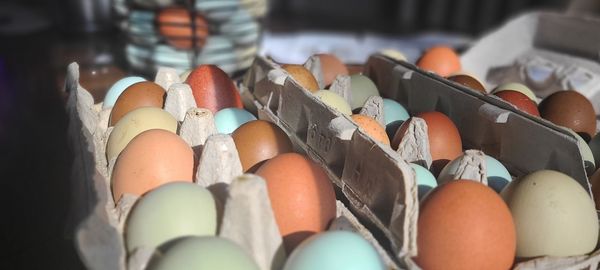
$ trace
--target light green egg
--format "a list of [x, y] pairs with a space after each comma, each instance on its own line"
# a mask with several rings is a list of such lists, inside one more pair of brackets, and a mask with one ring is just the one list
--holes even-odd
[[239, 246], [230, 240], [224, 238], [204, 236], [205, 237], [197, 237], [193, 236], [175, 241], [171, 246], [166, 248], [164, 254], [158, 256], [151, 261], [148, 269], [153, 270], [185, 270], [189, 269], [232, 270], [259, 270], [259, 268], [252, 258]]
[[155, 248], [173, 239], [186, 236], [196, 236], [215, 235], [217, 228], [217, 216], [215, 203], [212, 194], [206, 189], [196, 184], [185, 182], [173, 182], [161, 186], [144, 195], [134, 206], [126, 221], [125, 234], [125, 242], [129, 254], [140, 247]]
[[358, 74], [350, 76], [351, 81], [350, 83], [352, 100], [350, 105], [352, 110], [358, 108], [363, 107], [368, 98], [372, 96], [380, 96], [379, 92], [376, 86], [372, 80], [366, 76]]
[[312, 94], [324, 103], [334, 109], [343, 114], [349, 115], [353, 114], [351, 108], [347, 101], [342, 97], [336, 93], [328, 90], [320, 90]]
[[336, 270], [384, 270], [385, 267], [374, 247], [357, 233], [346, 231], [328, 231], [311, 236], [299, 245], [292, 253], [284, 266], [284, 270], [315, 270], [319, 269]]

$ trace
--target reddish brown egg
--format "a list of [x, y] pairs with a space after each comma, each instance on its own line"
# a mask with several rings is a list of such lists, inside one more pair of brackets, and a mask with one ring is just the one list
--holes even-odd
[[287, 71], [294, 80], [303, 87], [311, 92], [315, 92], [319, 90], [319, 87], [317, 81], [311, 72], [307, 69], [301, 65], [286, 64], [281, 67]]
[[522, 93], [516, 91], [508, 90], [504, 90], [494, 94], [505, 101], [511, 104], [520, 110], [528, 113], [535, 116], [540, 116], [537, 106], [537, 104], [528, 97]]
[[435, 46], [426, 51], [418, 61], [417, 65], [422, 69], [433, 72], [443, 77], [446, 77], [452, 74], [461, 70], [461, 66], [459, 57], [453, 49], [449, 47], [445, 46]]
[[591, 189], [595, 203], [596, 209], [600, 211], [600, 170], [596, 170], [596, 172], [590, 177], [590, 181]]
[[349, 72], [345, 64], [334, 55], [330, 54], [316, 54], [319, 58], [321, 65], [323, 76], [324, 83], [326, 87], [330, 86], [338, 75], [348, 75]]
[[352, 119], [363, 131], [374, 139], [386, 145], [390, 145], [390, 141], [387, 135], [384, 127], [374, 119], [370, 117], [363, 115], [355, 114], [351, 116]]
[[583, 95], [575, 91], [559, 91], [549, 96], [542, 101], [539, 106], [541, 117], [554, 123], [555, 124], [569, 128], [582, 136], [586, 141], [593, 137], [596, 133], [596, 114], [590, 101]]
[[133, 84], [125, 89], [121, 95], [118, 98], [111, 112], [110, 121], [109, 125], [113, 126], [126, 114], [136, 109], [143, 107], [156, 107], [161, 108], [163, 107], [166, 95], [166, 91], [159, 85], [153, 82], [145, 81]]
[[192, 27], [191, 20], [192, 14], [186, 8], [167, 8], [159, 11], [157, 17], [157, 21], [159, 33], [164, 36], [169, 44], [180, 49], [189, 49], [193, 47], [193, 39], [196, 39], [195, 47], [201, 47], [206, 43], [206, 39], [208, 35], [208, 23], [201, 14], [195, 14], [195, 36], [192, 36]]
[[487, 92], [486, 91], [483, 85], [479, 80], [472, 76], [467, 74], [456, 74], [449, 76], [448, 79], [457, 83], [465, 86], [468, 88], [481, 92], [485, 94]]
[[330, 222], [335, 218], [336, 210], [336, 201], [334, 189], [326, 173], [321, 167], [304, 156], [294, 153], [286, 153], [273, 158], [260, 167], [256, 174], [262, 177], [266, 180], [271, 205], [281, 234], [283, 238], [286, 251], [290, 254], [297, 245], [309, 236], [326, 230]]
[[236, 108], [243, 108], [243, 106], [239, 92], [233, 82], [226, 73], [215, 65], [200, 65], [191, 72], [186, 81], [192, 89], [193, 95], [198, 108], [205, 108], [215, 113], [222, 109], [231, 107]]
[[254, 172], [263, 162], [276, 156], [285, 153], [292, 152], [293, 148], [292, 144], [286, 133], [274, 124], [263, 120], [254, 120], [246, 123], [237, 128], [232, 134], [242, 165], [244, 172]]
[[433, 163], [432, 164], [431, 169], [434, 175], [437, 176], [443, 167], [450, 161], [458, 157], [463, 153], [461, 137], [457, 128], [450, 118], [442, 113], [433, 111], [418, 114], [417, 117], [421, 118], [426, 122], [428, 130], [428, 135], [430, 151]]
[[115, 203], [121, 198], [122, 194], [127, 193], [140, 196], [149, 191], [163, 184], [176, 181], [183, 181], [192, 182], [193, 177], [194, 163], [193, 152], [190, 146], [182, 139], [172, 132], [160, 129], [152, 129], [143, 132], [132, 139], [117, 158], [111, 177], [111, 185], [113, 196]]
[[419, 211], [417, 238], [418, 255], [415, 259], [416, 263], [423, 269], [476, 269], [501, 270], [510, 269], [513, 263], [516, 251], [516, 230], [510, 210], [499, 195], [490, 188], [480, 183], [469, 180], [455, 180], [434, 189], [421, 204]]

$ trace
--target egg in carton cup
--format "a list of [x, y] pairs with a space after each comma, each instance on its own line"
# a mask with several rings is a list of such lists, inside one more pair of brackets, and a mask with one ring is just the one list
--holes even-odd
[[[181, 83], [179, 75], [172, 68], [162, 68], [157, 73], [155, 82], [168, 90], [164, 107], [178, 122], [178, 134], [193, 148], [196, 167], [195, 183], [210, 190], [215, 199], [218, 218], [218, 235], [231, 240], [243, 248], [262, 269], [280, 269], [285, 262], [286, 255], [282, 248], [282, 239], [273, 215], [264, 180], [258, 176], [249, 174], [244, 175], [235, 145], [230, 135], [217, 134], [212, 113], [208, 110], [197, 108], [189, 85]], [[140, 248], [127, 255], [123, 238], [126, 219], [140, 197], [125, 193], [118, 202], [113, 201], [110, 189], [111, 172], [116, 158], [107, 161], [105, 146], [113, 128], [108, 125], [111, 108], [102, 109], [102, 103], [94, 104], [93, 98], [78, 82], [79, 72], [77, 63], [69, 65], [65, 86], [69, 96], [67, 107], [69, 115], [69, 140], [75, 155], [72, 169], [73, 201], [68, 232], [75, 237], [76, 250], [86, 266], [93, 269], [145, 269], [153, 256], [160, 256], [161, 251], [153, 248]], [[342, 202], [336, 201], [336, 217], [327, 230], [343, 230], [357, 232], [374, 246], [388, 269], [397, 269], [393, 261], [365, 227], [353, 215]]]

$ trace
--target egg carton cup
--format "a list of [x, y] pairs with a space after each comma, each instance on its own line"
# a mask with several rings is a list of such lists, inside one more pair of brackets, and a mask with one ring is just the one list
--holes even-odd
[[[154, 81], [168, 90], [164, 108], [179, 121], [178, 133], [194, 150], [197, 167], [194, 182], [209, 189], [215, 198], [219, 222], [218, 235], [234, 241], [248, 252], [262, 269], [269, 270], [281, 269], [285, 261], [286, 255], [282, 247], [282, 240], [272, 212], [264, 180], [258, 176], [249, 174], [244, 175], [235, 145], [230, 135], [216, 133], [212, 112], [196, 107], [189, 85], [183, 83], [173, 68], [161, 68]], [[72, 198], [67, 235], [73, 235], [76, 249], [85, 266], [91, 269], [145, 269], [152, 256], [160, 256], [160, 250], [141, 248], [127, 256], [122, 236], [127, 215], [138, 199], [136, 195], [126, 194], [115, 205], [110, 190], [110, 174], [115, 160], [106, 160], [105, 145], [112, 129], [108, 124], [110, 109], [102, 110], [102, 103], [95, 105], [91, 94], [79, 84], [79, 66], [74, 63], [68, 66], [65, 89], [69, 95], [67, 106], [69, 118], [69, 142], [74, 155], [71, 177]], [[346, 207], [342, 202], [336, 201], [336, 216], [328, 230], [344, 230], [357, 232], [375, 247], [388, 269], [397, 269], [393, 261], [370, 233]]]
[[596, 34], [600, 26], [600, 18], [573, 13], [563, 14], [544, 12], [534, 12], [524, 14], [509, 21], [505, 25], [483, 37], [461, 56], [461, 61], [463, 69], [482, 79], [489, 89], [503, 83], [518, 82], [525, 84], [540, 98], [544, 98], [554, 92], [567, 89], [576, 90], [588, 98], [592, 103], [597, 114], [600, 110], [600, 65], [598, 61], [598, 48], [600, 44], [600, 37]]
[[[428, 147], [427, 126], [423, 120], [417, 117], [410, 118], [407, 131], [396, 152], [374, 141], [366, 135], [347, 117], [328, 107], [299, 85], [278, 65], [267, 59], [258, 57], [248, 73], [240, 89], [244, 99], [253, 100], [261, 119], [267, 119], [277, 124], [289, 133], [294, 143], [325, 167], [338, 187], [350, 202], [350, 207], [394, 257], [402, 268], [419, 269], [411, 259], [416, 253], [416, 219], [418, 215], [418, 203], [412, 190], [416, 185], [412, 177], [399, 178], [398, 168], [406, 173], [402, 160], [417, 163], [429, 168], [431, 161]], [[404, 105], [411, 115], [434, 110], [445, 114], [453, 120], [461, 134], [464, 149], [468, 149], [459, 164], [459, 168], [453, 179], [469, 178], [487, 185], [486, 169], [483, 152], [501, 161], [513, 176], [519, 177], [541, 169], [550, 169], [560, 171], [573, 177], [592, 196], [586, 174], [586, 166], [576, 139], [571, 133], [545, 120], [531, 116], [516, 109], [509, 104], [492, 96], [488, 96], [451, 82], [432, 73], [425, 72], [406, 62], [393, 60], [381, 55], [372, 55], [365, 66], [365, 74], [375, 82], [382, 97], [390, 98]], [[580, 265], [593, 265], [600, 254], [596, 252], [590, 255], [575, 257], [544, 257], [516, 264], [516, 269], [550, 269], [554, 266], [568, 266], [578, 270]], [[338, 93], [347, 100], [351, 100], [349, 89], [350, 80], [345, 76], [339, 76], [329, 90]], [[377, 99], [370, 99], [362, 112], [377, 117], [382, 114], [377, 108]], [[321, 87], [320, 64], [311, 58], [305, 65], [315, 76]], [[390, 195], [400, 187], [405, 187], [395, 197]]]

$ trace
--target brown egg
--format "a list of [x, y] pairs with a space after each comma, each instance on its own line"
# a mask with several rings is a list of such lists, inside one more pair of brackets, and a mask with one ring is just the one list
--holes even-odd
[[309, 236], [326, 230], [330, 222], [336, 217], [336, 201], [334, 189], [326, 173], [321, 167], [304, 156], [296, 153], [285, 153], [277, 156], [263, 164], [258, 170], [256, 174], [262, 177], [266, 180], [270, 201], [287, 253], [290, 254], [297, 245]]
[[589, 182], [590, 180], [591, 189], [595, 203], [596, 210], [600, 210], [600, 170], [596, 170], [596, 172], [591, 176]]
[[448, 80], [450, 80], [474, 90], [484, 93], [484, 94], [487, 93], [483, 85], [479, 80], [472, 76], [467, 74], [456, 74], [448, 77]]
[[121, 198], [122, 194], [127, 193], [140, 196], [149, 191], [163, 184], [176, 181], [181, 181], [192, 182], [194, 170], [194, 164], [193, 151], [184, 140], [172, 132], [160, 129], [153, 129], [142, 132], [132, 139], [117, 158], [112, 174], [111, 181], [112, 192], [115, 203]]
[[583, 95], [575, 91], [559, 91], [545, 98], [539, 105], [539, 109], [541, 117], [554, 123], [571, 129], [583, 137], [588, 142], [596, 133], [596, 115], [593, 107], [590, 101]]
[[113, 126], [126, 114], [138, 108], [145, 107], [154, 107], [163, 108], [166, 95], [166, 91], [159, 85], [153, 82], [145, 81], [133, 84], [125, 89], [121, 95], [117, 99], [111, 113], [109, 126]]
[[206, 43], [206, 39], [209, 33], [208, 30], [208, 24], [204, 17], [200, 14], [195, 14], [195, 37], [192, 37], [191, 12], [184, 8], [167, 8], [159, 11], [157, 17], [157, 21], [159, 33], [165, 37], [168, 43], [174, 47], [181, 49], [189, 49], [193, 47], [193, 38], [196, 39], [195, 47], [202, 47]]
[[254, 120], [246, 123], [237, 128], [232, 134], [242, 165], [244, 172], [253, 172], [265, 161], [283, 153], [293, 152], [293, 147], [291, 142], [286, 133], [274, 124], [263, 120]]
[[450, 118], [439, 112], [427, 112], [416, 115], [418, 117], [424, 119], [427, 125], [430, 150], [432, 158], [432, 163], [431, 170], [436, 177], [439, 173], [448, 162], [462, 155], [463, 151], [461, 138], [458, 130]]
[[501, 270], [510, 269], [514, 260], [516, 249], [516, 231], [511, 212], [500, 196], [490, 188], [480, 183], [469, 180], [455, 180], [434, 189], [422, 202], [419, 210], [417, 243], [418, 255], [414, 261], [423, 269], [472, 269]]
[[334, 55], [332, 54], [317, 54], [314, 56], [318, 56], [320, 61], [323, 75], [324, 83], [326, 87], [330, 86], [338, 75], [348, 75], [349, 72], [345, 64]]
[[311, 92], [315, 92], [319, 90], [318, 84], [315, 78], [311, 72], [307, 69], [301, 65], [286, 64], [281, 67], [287, 71], [294, 80], [300, 85]]
[[390, 145], [390, 141], [388, 137], [384, 127], [378, 122], [374, 119], [370, 117], [363, 115], [355, 114], [351, 116], [352, 119], [363, 131], [374, 139], [386, 145]]
[[224, 108], [243, 108], [243, 106], [239, 92], [231, 79], [223, 70], [214, 65], [200, 65], [191, 72], [186, 81], [192, 89], [193, 95], [197, 105], [197, 107], [209, 109], [213, 114]]
[[503, 90], [505, 91], [496, 92], [494, 95], [499, 97], [505, 101], [511, 104], [520, 110], [528, 113], [535, 116], [540, 116], [537, 106], [537, 104], [528, 97], [522, 93], [516, 91], [508, 90]]
[[426, 51], [418, 61], [417, 65], [422, 69], [433, 72], [443, 77], [446, 77], [452, 74], [461, 70], [461, 66], [459, 57], [453, 49], [449, 47], [445, 46], [435, 46]]

